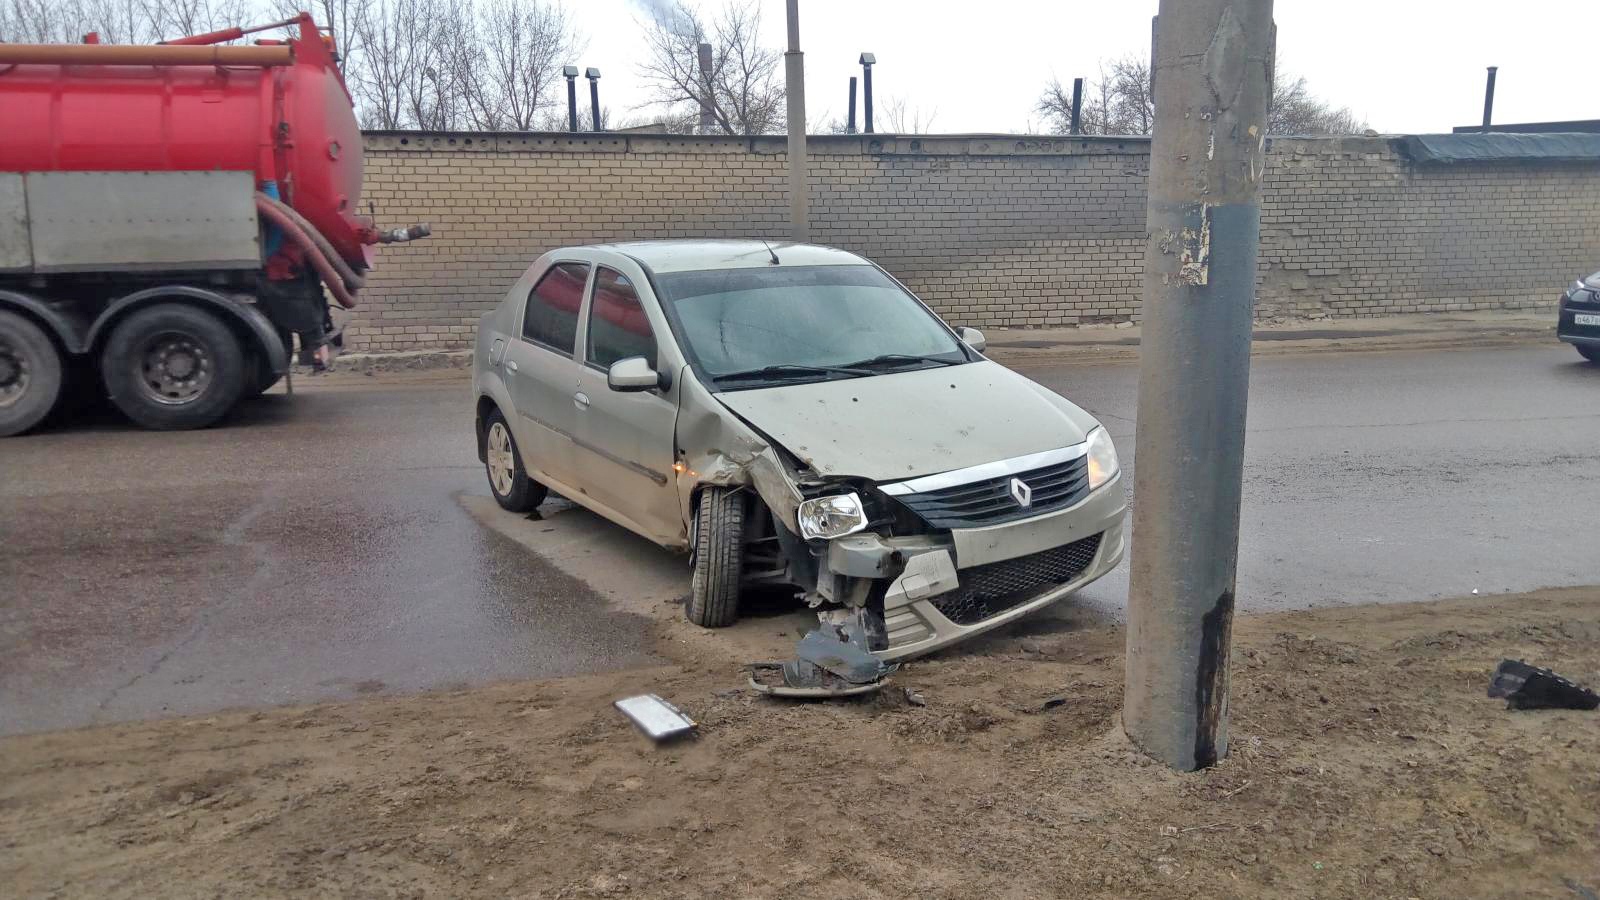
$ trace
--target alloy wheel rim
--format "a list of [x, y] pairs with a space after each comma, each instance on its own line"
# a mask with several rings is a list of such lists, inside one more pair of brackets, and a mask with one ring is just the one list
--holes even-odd
[[486, 453], [486, 462], [492, 486], [497, 494], [504, 496], [511, 492], [514, 481], [514, 460], [508, 431], [502, 422], [495, 422], [491, 427], [488, 437]]

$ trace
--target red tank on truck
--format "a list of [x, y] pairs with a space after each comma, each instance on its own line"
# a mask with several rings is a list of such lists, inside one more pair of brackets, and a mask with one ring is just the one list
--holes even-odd
[[[45, 45], [0, 44], [0, 335], [0, 437], [27, 432], [51, 415], [68, 395], [100, 390], [136, 423], [159, 430], [204, 427], [226, 416], [241, 399], [261, 393], [289, 374], [292, 353], [305, 365], [325, 366], [343, 340], [332, 305], [355, 307], [375, 244], [426, 237], [428, 225], [382, 231], [361, 212], [362, 138], [331, 40], [302, 12], [287, 21], [184, 38], [152, 46], [103, 46], [90, 34], [83, 44]], [[270, 29], [289, 29], [289, 39], [227, 44]]]

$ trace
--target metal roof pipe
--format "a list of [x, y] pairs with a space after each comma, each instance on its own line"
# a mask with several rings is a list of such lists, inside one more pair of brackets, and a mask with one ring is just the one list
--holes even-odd
[[0, 44], [0, 64], [172, 66], [290, 66], [295, 60], [290, 46], [161, 45], [135, 46], [91, 44]]
[[1487, 78], [1482, 123], [1482, 131], [1487, 134], [1491, 129], [1492, 112], [1496, 81], [1497, 66], [1488, 66], [1487, 71]]

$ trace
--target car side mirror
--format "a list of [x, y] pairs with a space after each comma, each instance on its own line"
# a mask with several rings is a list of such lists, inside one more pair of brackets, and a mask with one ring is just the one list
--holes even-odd
[[968, 327], [963, 327], [958, 330], [958, 337], [973, 350], [980, 353], [984, 351], [986, 347], [986, 339], [983, 333], [976, 329]]
[[618, 361], [612, 364], [608, 371], [608, 386], [612, 391], [627, 392], [635, 392], [651, 390], [661, 386], [661, 378], [644, 357], [630, 357]]

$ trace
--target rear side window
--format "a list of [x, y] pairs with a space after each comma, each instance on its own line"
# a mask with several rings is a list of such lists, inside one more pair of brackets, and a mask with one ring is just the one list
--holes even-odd
[[574, 354], [576, 333], [583, 292], [588, 277], [589, 265], [582, 263], [557, 263], [543, 276], [530, 293], [523, 321], [523, 337], [527, 340], [540, 344], [567, 355]]
[[645, 312], [633, 284], [627, 277], [611, 269], [600, 267], [597, 272], [587, 335], [587, 358], [590, 363], [607, 369], [618, 360], [642, 356], [654, 367], [656, 363], [656, 344]]

